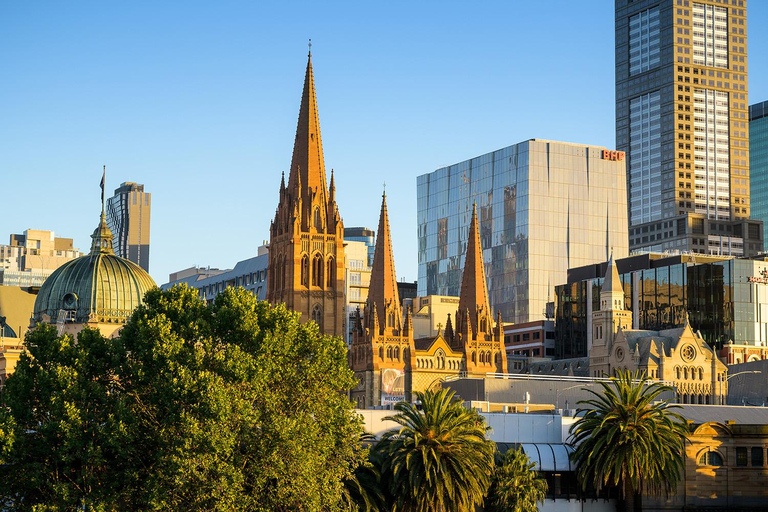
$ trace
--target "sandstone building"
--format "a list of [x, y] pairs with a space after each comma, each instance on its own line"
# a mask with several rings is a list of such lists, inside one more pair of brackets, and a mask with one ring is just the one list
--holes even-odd
[[278, 207], [270, 228], [267, 299], [271, 304], [283, 303], [290, 309], [300, 313], [302, 321], [315, 320], [322, 333], [343, 337], [345, 321], [344, 244], [344, 228], [335, 199], [335, 185], [332, 171], [329, 188], [327, 186], [311, 57], [309, 53], [288, 182], [281, 178]]

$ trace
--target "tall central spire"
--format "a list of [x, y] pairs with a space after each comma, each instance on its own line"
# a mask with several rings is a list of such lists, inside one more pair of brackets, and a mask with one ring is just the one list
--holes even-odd
[[373, 263], [371, 271], [371, 280], [369, 288], [368, 299], [369, 307], [376, 303], [376, 310], [378, 317], [379, 325], [386, 325], [385, 321], [387, 312], [387, 305], [391, 305], [389, 309], [399, 314], [400, 308], [391, 238], [385, 192], [382, 196], [382, 203]]
[[308, 57], [296, 133], [290, 170], [288, 188], [293, 191], [300, 186], [300, 195], [305, 205], [310, 205], [313, 194], [320, 194], [319, 203], [325, 204], [327, 195], [324, 163], [316, 96], [311, 57], [311, 52]]
[[462, 315], [469, 309], [473, 331], [477, 332], [477, 311], [492, 318], [490, 310], [479, 229], [479, 224], [477, 216], [477, 206], [475, 202], [471, 220], [461, 288], [460, 292], [459, 311]]

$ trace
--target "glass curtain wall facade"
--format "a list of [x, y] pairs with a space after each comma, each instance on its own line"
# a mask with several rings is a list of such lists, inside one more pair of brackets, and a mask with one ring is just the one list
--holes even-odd
[[[633, 312], [633, 328], [651, 330], [673, 329], [685, 324], [686, 313], [694, 330], [698, 330], [710, 345], [719, 349], [730, 340], [742, 345], [768, 346], [768, 279], [761, 278], [763, 270], [768, 272], [768, 261], [735, 259], [731, 258], [698, 263], [689, 256], [665, 257], [651, 254], [657, 258], [638, 265], [636, 256], [616, 261], [625, 293], [625, 308]], [[599, 309], [599, 300], [603, 277], [592, 277], [557, 287], [555, 358], [585, 357], [591, 335], [591, 313]], [[578, 269], [578, 274], [587, 270], [596, 275], [605, 268], [605, 263], [589, 269]]]
[[627, 152], [630, 249], [661, 252], [672, 250], [718, 255], [751, 256], [762, 250], [763, 238], [750, 239], [750, 203], [748, 150], [749, 138], [746, 128], [747, 86], [746, 0], [615, 0], [616, 80], [616, 149]]
[[[749, 156], [750, 164], [750, 187], [752, 194], [752, 217], [763, 221], [764, 242], [768, 233], [768, 100], [749, 106], [749, 126], [750, 148]], [[762, 250], [766, 250], [764, 245]]]
[[503, 321], [520, 323], [545, 319], [547, 303], [554, 302], [554, 285], [566, 281], [567, 268], [605, 260], [612, 249], [618, 258], [628, 252], [625, 163], [616, 154], [600, 147], [533, 139], [417, 177], [418, 256], [419, 260], [418, 294], [459, 296], [473, 202], [477, 203], [483, 251], [491, 307], [501, 312]]

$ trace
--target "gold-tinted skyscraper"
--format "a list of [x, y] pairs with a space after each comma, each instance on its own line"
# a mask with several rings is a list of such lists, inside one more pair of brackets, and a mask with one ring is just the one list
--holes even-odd
[[135, 263], [148, 272], [149, 268], [151, 193], [144, 192], [144, 185], [131, 182], [124, 182], [115, 191], [115, 195], [107, 199], [106, 208], [106, 217], [108, 225], [114, 236], [113, 243], [113, 248], [116, 255]]
[[323, 333], [342, 337], [345, 319], [343, 225], [335, 200], [335, 188], [333, 172], [331, 174], [330, 187], [326, 187], [326, 178], [311, 58], [311, 53], [308, 59], [288, 183], [281, 179], [279, 204], [270, 230], [269, 265], [267, 300], [272, 303], [285, 303], [288, 308], [301, 313], [302, 321], [315, 320]]
[[617, 148], [626, 152], [630, 250], [680, 250], [708, 254], [751, 255], [762, 249], [761, 222], [750, 219], [747, 68], [746, 0], [616, 0], [616, 120]]

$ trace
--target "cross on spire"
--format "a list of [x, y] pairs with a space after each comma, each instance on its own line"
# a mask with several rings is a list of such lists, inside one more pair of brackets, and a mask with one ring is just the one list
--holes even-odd
[[311, 56], [311, 46], [312, 48], [311, 38], [309, 38], [308, 46], [309, 50], [309, 51], [308, 55]]

